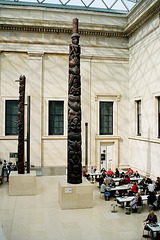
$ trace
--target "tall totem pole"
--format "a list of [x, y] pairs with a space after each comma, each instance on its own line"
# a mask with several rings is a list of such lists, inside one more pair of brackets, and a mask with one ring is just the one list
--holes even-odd
[[18, 112], [18, 133], [19, 131], [18, 138], [18, 173], [20, 174], [24, 174], [24, 113], [25, 95], [25, 81], [26, 79], [24, 75], [22, 76], [21, 74], [19, 81], [19, 95]]
[[80, 52], [79, 39], [80, 37], [78, 33], [78, 19], [73, 19], [73, 33], [71, 38], [73, 43], [69, 45], [69, 72], [68, 95], [68, 170], [67, 181], [68, 183], [77, 184], [82, 183], [82, 176], [81, 145], [81, 90], [80, 67]]

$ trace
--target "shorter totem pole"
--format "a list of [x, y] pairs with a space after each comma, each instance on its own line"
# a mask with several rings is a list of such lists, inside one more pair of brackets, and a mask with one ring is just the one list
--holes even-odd
[[22, 76], [21, 74], [19, 81], [19, 95], [18, 112], [18, 145], [18, 173], [20, 174], [24, 174], [24, 114], [25, 96], [25, 83], [26, 79], [24, 75]]
[[81, 92], [80, 69], [80, 52], [79, 39], [80, 37], [78, 33], [78, 19], [73, 19], [73, 33], [71, 38], [73, 43], [69, 45], [69, 72], [68, 95], [68, 174], [67, 179], [68, 183], [77, 184], [82, 183], [82, 179], [81, 148]]

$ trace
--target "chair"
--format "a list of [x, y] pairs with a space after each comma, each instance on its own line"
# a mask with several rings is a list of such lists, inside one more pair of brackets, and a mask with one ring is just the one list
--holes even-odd
[[[142, 234], [141, 240], [145, 239], [149, 240], [148, 239], [150, 240], [151, 239], [150, 234], [150, 230], [148, 230], [144, 229], [143, 232], [143, 236]], [[147, 231], [147, 233], [144, 232]]]
[[127, 206], [126, 209], [126, 213], [124, 214], [130, 215], [132, 210], [132, 207], [131, 206]]
[[104, 193], [100, 191], [100, 199], [101, 197], [105, 198], [105, 197]]

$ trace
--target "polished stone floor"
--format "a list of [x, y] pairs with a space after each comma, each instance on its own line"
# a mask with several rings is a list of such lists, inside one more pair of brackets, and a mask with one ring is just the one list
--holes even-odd
[[[7, 240], [85, 240], [83, 239], [92, 240], [140, 240], [143, 232], [143, 221], [148, 214], [149, 208], [145, 202], [141, 215], [133, 212], [130, 216], [125, 214], [125, 209], [117, 207], [117, 213], [111, 213], [112, 209], [111, 204], [116, 203], [114, 199], [107, 201], [100, 197], [99, 191], [97, 183], [93, 184], [94, 204], [94, 208], [69, 210], [61, 210], [58, 200], [58, 179], [64, 176], [44, 176], [42, 177], [37, 177], [37, 190], [38, 192], [36, 196], [8, 196], [8, 185], [5, 181], [0, 187], [0, 221], [3, 226], [3, 230]], [[160, 222], [160, 210], [155, 212]]]

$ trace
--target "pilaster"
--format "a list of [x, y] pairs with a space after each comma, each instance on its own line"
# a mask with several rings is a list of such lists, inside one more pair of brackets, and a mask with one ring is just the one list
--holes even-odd
[[30, 140], [32, 144], [31, 145], [30, 151], [31, 157], [31, 163], [32, 165], [32, 160], [34, 160], [34, 165], [39, 166], [41, 166], [41, 155], [42, 157], [41, 150], [41, 142], [42, 122], [41, 123], [42, 116], [42, 81], [43, 77], [42, 75], [43, 55], [45, 53], [39, 52], [28, 52], [28, 62], [30, 71], [29, 72], [27, 79], [27, 90], [28, 96], [29, 94], [31, 98], [30, 109], [30, 117], [31, 115], [30, 124]]

